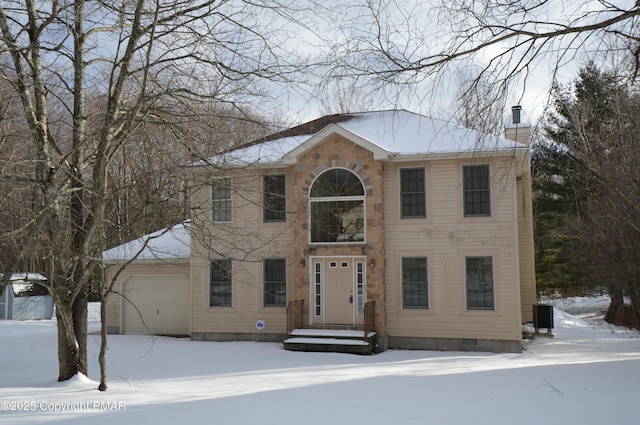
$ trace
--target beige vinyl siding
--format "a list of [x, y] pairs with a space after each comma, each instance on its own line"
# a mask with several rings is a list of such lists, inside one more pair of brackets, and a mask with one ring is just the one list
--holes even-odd
[[[388, 332], [389, 336], [435, 338], [468, 338], [506, 340], [517, 340], [521, 339], [520, 316], [520, 298], [518, 286], [518, 270], [515, 203], [515, 175], [511, 172], [510, 159], [487, 158], [467, 161], [451, 159], [427, 161], [427, 219], [400, 219], [397, 198], [390, 197], [385, 198], [386, 283]], [[495, 311], [471, 311], [466, 309], [465, 256], [492, 256], [494, 261], [494, 283]], [[471, 163], [489, 164], [491, 173], [491, 217], [464, 218], [462, 208], [462, 165]], [[427, 256], [429, 267], [429, 311], [402, 309], [401, 276], [401, 260], [402, 256]], [[385, 169], [385, 193], [398, 194], [398, 168], [425, 165], [425, 162], [394, 164]]]
[[523, 322], [529, 322], [533, 321], [533, 306], [537, 301], [535, 270], [535, 259], [532, 193], [531, 189], [532, 183], [530, 158], [528, 154], [521, 161], [519, 180], [517, 182], [517, 189], [519, 198], [517, 206], [518, 210], [518, 232], [520, 259], [520, 270], [522, 317]]
[[[289, 292], [292, 277], [293, 239], [291, 224], [295, 219], [294, 215], [288, 213], [286, 222], [263, 222], [262, 184], [264, 174], [286, 174], [288, 191], [290, 175], [286, 170], [242, 170], [225, 175], [232, 177], [232, 196], [233, 210], [231, 223], [219, 224], [212, 223], [206, 207], [210, 201], [211, 185], [206, 183], [211, 180], [211, 176], [199, 176], [202, 184], [192, 196], [196, 206], [202, 206], [193, 210], [194, 227], [204, 238], [192, 237], [192, 332], [222, 334], [256, 334], [256, 321], [263, 320], [266, 325], [262, 333], [286, 333], [286, 307], [263, 307], [263, 258], [285, 258], [287, 262], [287, 287]], [[210, 307], [210, 260], [222, 258], [232, 258], [232, 307]], [[286, 209], [290, 209], [291, 202], [288, 196]], [[288, 292], [287, 301], [291, 300]]]
[[[190, 268], [188, 259], [183, 259], [179, 260], [151, 261], [145, 261], [141, 260], [130, 264], [126, 268], [118, 277], [113, 287], [113, 293], [108, 295], [106, 309], [108, 330], [118, 328], [120, 333], [122, 330], [122, 307], [125, 302], [119, 294], [122, 290], [122, 283], [133, 276], [172, 275], [179, 275], [189, 279], [189, 272]], [[113, 277], [122, 264], [117, 263], [107, 263], [106, 276], [107, 282], [111, 282], [112, 277]]]
[[[261, 261], [250, 262], [232, 261], [232, 307], [210, 307], [209, 302], [209, 262], [203, 261], [193, 263], [193, 283], [192, 332], [217, 333], [256, 333], [255, 323], [259, 320], [264, 320], [266, 324], [264, 332], [275, 333], [286, 333], [286, 307], [263, 307], [263, 274]], [[287, 267], [287, 285], [289, 287], [292, 263], [288, 260]]]

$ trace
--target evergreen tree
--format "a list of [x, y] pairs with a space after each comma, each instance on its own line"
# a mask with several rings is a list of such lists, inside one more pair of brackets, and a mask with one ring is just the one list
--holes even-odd
[[576, 172], [576, 165], [564, 147], [543, 140], [534, 144], [534, 151], [532, 155], [535, 228], [536, 267], [537, 287], [548, 294], [559, 293], [566, 295], [579, 295], [592, 292], [601, 282], [596, 273], [597, 269], [579, 253], [586, 250], [585, 241], [580, 238], [576, 229], [582, 213], [585, 196], [581, 189], [587, 185], [581, 181], [580, 174]]
[[556, 88], [554, 92], [554, 110], [547, 118], [545, 133], [547, 140], [537, 144], [535, 158], [536, 223], [540, 277], [543, 283], [570, 289], [575, 278], [580, 280], [582, 289], [590, 289], [597, 285], [604, 285], [613, 299], [606, 318], [611, 321], [623, 311], [623, 295], [630, 297], [634, 320], [640, 323], [640, 225], [640, 167], [640, 119], [637, 112], [640, 108], [640, 98], [631, 85], [618, 78], [613, 72], [600, 70], [591, 62], [580, 71], [572, 86]]

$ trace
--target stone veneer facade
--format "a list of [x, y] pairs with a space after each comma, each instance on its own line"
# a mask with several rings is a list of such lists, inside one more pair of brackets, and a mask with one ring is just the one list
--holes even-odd
[[[298, 157], [297, 163], [294, 167], [293, 176], [288, 192], [292, 203], [290, 210], [295, 211], [297, 216], [294, 226], [294, 237], [295, 265], [304, 261], [305, 267], [295, 267], [289, 296], [291, 300], [304, 299], [305, 308], [304, 315], [305, 323], [309, 323], [310, 287], [309, 256], [366, 256], [366, 301], [376, 301], [376, 330], [382, 342], [386, 336], [384, 250], [384, 223], [383, 162], [374, 160], [371, 152], [337, 134], [333, 134], [329, 138]], [[316, 177], [330, 168], [342, 168], [350, 170], [359, 176], [365, 188], [366, 241], [362, 243], [354, 243], [346, 245], [334, 244], [310, 244], [309, 239], [309, 190]]]

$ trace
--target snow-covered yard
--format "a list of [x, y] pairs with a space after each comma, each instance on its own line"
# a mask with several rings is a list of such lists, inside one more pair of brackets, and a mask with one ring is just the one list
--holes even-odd
[[109, 389], [105, 394], [96, 390], [99, 373], [97, 362], [99, 336], [90, 336], [90, 374], [64, 383], [57, 382], [55, 321], [0, 322], [0, 424], [64, 423], [69, 424], [279, 424], [487, 424], [573, 424], [638, 423], [637, 405], [640, 394], [640, 338], [636, 332], [612, 327], [596, 320], [585, 320], [556, 309], [554, 336], [526, 343], [523, 354], [502, 354], [390, 350], [374, 356], [283, 351], [281, 344], [248, 342], [198, 342], [182, 339], [111, 335], [108, 356]]

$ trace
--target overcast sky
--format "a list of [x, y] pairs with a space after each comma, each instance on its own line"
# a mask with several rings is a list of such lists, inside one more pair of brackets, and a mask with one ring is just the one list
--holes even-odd
[[[448, 15], [436, 7], [441, 1], [405, 0], [401, 1], [329, 0], [304, 24], [288, 42], [296, 50], [312, 55], [329, 52], [329, 45], [341, 46], [343, 52], [353, 52], [356, 47], [370, 48], [375, 45], [374, 33], [379, 30], [382, 34], [381, 40], [400, 57], [412, 60], [429, 55], [451, 43], [451, 38], [470, 25], [470, 21], [462, 18], [458, 22], [455, 15]], [[523, 108], [523, 119], [535, 125], [543, 113], [554, 78], [562, 83], [568, 83], [575, 77], [578, 70], [589, 59], [595, 59], [604, 67], [608, 62], [601, 54], [608, 50], [600, 38], [590, 35], [555, 40], [546, 44], [539, 55], [512, 81], [505, 103], [505, 120], [511, 105], [520, 104]], [[370, 109], [402, 108], [443, 119], [455, 105], [454, 97], [459, 83], [464, 75], [472, 76], [517, 40], [511, 40], [494, 46], [458, 62], [451, 69], [433, 78], [427, 78], [400, 90], [390, 84], [383, 90], [366, 90], [367, 77], [360, 77], [358, 84], [366, 88], [355, 91], [353, 105]], [[567, 25], [582, 25], [613, 16], [613, 7], [633, 7], [634, 1], [573, 1], [552, 0], [545, 2], [523, 1], [522, 4], [543, 3], [525, 16], [503, 10], [503, 15], [495, 17], [494, 22], [514, 23], [534, 32], [541, 32]], [[327, 110], [327, 106], [337, 108], [335, 87], [320, 86], [315, 93], [289, 91], [285, 100], [291, 114], [303, 120], [339, 110]], [[378, 54], [370, 53], [353, 55], [351, 59], [383, 63]], [[382, 18], [375, 22], [372, 18], [372, 10]], [[511, 58], [511, 65], [518, 62], [517, 54]], [[369, 45], [364, 42], [367, 38], [374, 41]], [[498, 67], [507, 67], [504, 60]], [[342, 82], [342, 86], [349, 86], [348, 82]]]

